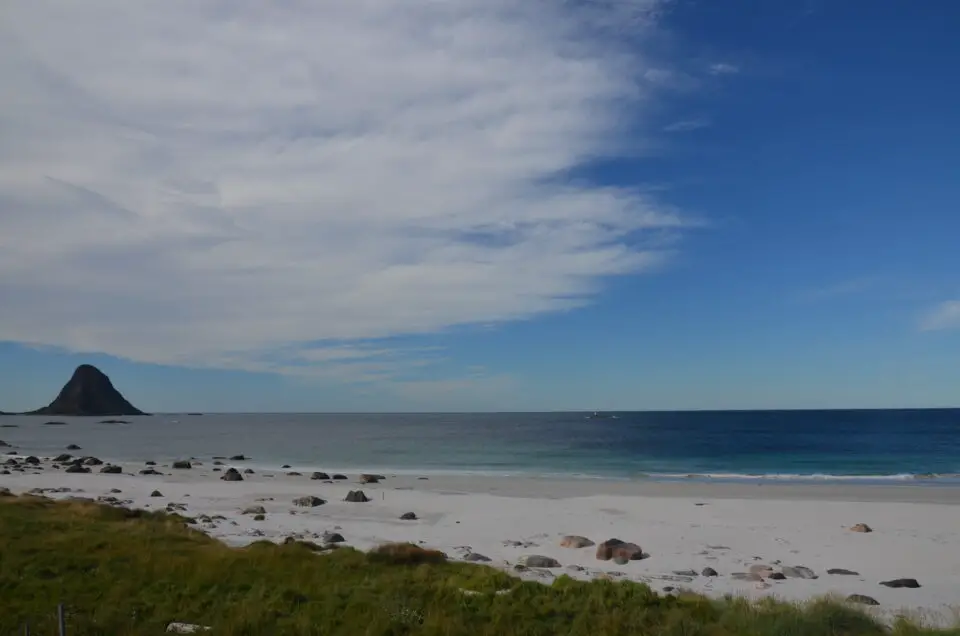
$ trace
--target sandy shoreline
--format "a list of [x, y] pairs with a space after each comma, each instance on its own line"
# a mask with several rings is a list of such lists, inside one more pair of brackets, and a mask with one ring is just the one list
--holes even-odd
[[[489, 564], [512, 571], [522, 556], [540, 555], [556, 559], [561, 567], [517, 572], [520, 577], [548, 582], [562, 573], [586, 580], [600, 576], [648, 582], [654, 589], [685, 588], [713, 596], [728, 594], [798, 600], [829, 594], [870, 596], [881, 604], [872, 610], [887, 616], [903, 611], [938, 624], [954, 622], [960, 601], [960, 488], [895, 485], [673, 483], [452, 476], [388, 476], [382, 483], [360, 485], [355, 474], [347, 481], [327, 483], [278, 471], [259, 471], [240, 482], [223, 482], [209, 459], [187, 471], [158, 466], [163, 475], [140, 476], [143, 465], [123, 465], [123, 474], [64, 474], [44, 458], [42, 470], [31, 468], [0, 477], [0, 485], [18, 493], [37, 489], [70, 488], [48, 496], [116, 497], [124, 505], [157, 510], [181, 503], [187, 516], [224, 517], [196, 527], [230, 544], [241, 545], [260, 539], [280, 541], [291, 535], [317, 541], [326, 531], [342, 534], [347, 544], [364, 550], [387, 541], [409, 541], [445, 551], [453, 559], [476, 553], [491, 559]], [[621, 565], [596, 559], [596, 548], [565, 549], [558, 544], [563, 535], [581, 535], [599, 543], [613, 537], [639, 544], [650, 557]], [[784, 566], [802, 566], [814, 571], [818, 579], [738, 580], [732, 576], [766, 564], [779, 573]], [[879, 582], [902, 578], [917, 579], [920, 589], [890, 589]], [[292, 500], [307, 494], [327, 500], [325, 504], [309, 508], [294, 506]], [[348, 491], [362, 489], [372, 501], [365, 503], [343, 502]], [[266, 517], [259, 522], [242, 510], [263, 505]], [[864, 522], [875, 530], [863, 535], [847, 528]], [[418, 515], [414, 522], [399, 519], [407, 511]], [[701, 576], [703, 568], [714, 568], [719, 576]], [[833, 568], [849, 570], [858, 574], [827, 574]]]

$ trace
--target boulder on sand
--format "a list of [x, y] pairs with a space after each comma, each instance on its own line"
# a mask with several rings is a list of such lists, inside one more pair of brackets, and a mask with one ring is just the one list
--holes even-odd
[[517, 562], [517, 564], [525, 567], [536, 568], [557, 568], [562, 566], [556, 559], [540, 555], [526, 555], [520, 557]]
[[344, 501], [349, 502], [369, 502], [370, 500], [361, 489], [354, 491], [349, 491]]
[[595, 542], [585, 537], [574, 535], [567, 535], [562, 538], [560, 542], [561, 547], [578, 549], [581, 548], [594, 546]]
[[379, 483], [380, 480], [384, 479], [384, 476], [380, 475], [368, 474], [360, 474], [360, 482], [363, 484], [374, 484]]
[[602, 542], [597, 548], [596, 555], [597, 560], [639, 560], [643, 558], [643, 553], [641, 547], [637, 544], [625, 542], [615, 538]]
[[311, 480], [330, 480], [329, 474], [322, 472], [313, 472], [311, 476]]
[[412, 512], [408, 512], [403, 514], [400, 517], [401, 520], [415, 520], [417, 519], [417, 515]]
[[79, 464], [72, 464], [66, 468], [64, 472], [67, 473], [89, 473], [90, 469], [83, 466]]
[[172, 468], [177, 469], [191, 469], [193, 464], [188, 460], [180, 460], [172, 462]]
[[864, 523], [857, 523], [848, 529], [853, 532], [864, 533], [869, 533], [873, 531], [871, 527]]
[[243, 477], [238, 470], [234, 468], [229, 468], [220, 478], [221, 480], [228, 481], [243, 481]]
[[300, 497], [293, 500], [293, 505], [304, 507], [314, 507], [322, 505], [326, 503], [326, 501], [316, 496], [309, 495]]
[[55, 457], [52, 461], [58, 463], [64, 463], [69, 462], [72, 458], [72, 456], [64, 453], [59, 455]]
[[121, 474], [122, 470], [120, 466], [112, 465], [106, 465], [100, 469], [99, 473], [110, 474]]

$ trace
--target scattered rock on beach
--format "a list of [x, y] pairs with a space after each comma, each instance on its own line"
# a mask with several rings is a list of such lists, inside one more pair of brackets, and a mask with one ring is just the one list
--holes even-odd
[[322, 542], [328, 544], [341, 543], [345, 542], [345, 538], [339, 533], [326, 531], [321, 537]]
[[145, 462], [145, 465], [150, 466], [155, 466], [156, 464], [156, 462], [151, 460], [149, 460]]
[[880, 582], [881, 585], [891, 588], [909, 588], [911, 589], [920, 588], [921, 586], [917, 580], [912, 578], [902, 578]]
[[139, 471], [140, 476], [141, 475], [162, 475], [162, 473], [152, 468], [146, 468], [148, 469], [143, 469]]
[[263, 506], [251, 506], [244, 509], [241, 514], [264, 514], [267, 512]]
[[490, 562], [492, 560], [490, 558], [482, 554], [473, 552], [468, 552], [462, 559], [469, 562], [482, 563]]
[[788, 577], [782, 572], [774, 572], [770, 574], [767, 578], [771, 580], [784, 580]]
[[27, 456], [23, 461], [27, 464], [34, 465], [38, 465], [41, 463], [39, 458], [35, 456]]
[[63, 426], [67, 425], [67, 423], [62, 421], [49, 421], [44, 423], [44, 425], [49, 426]]
[[10, 448], [11, 446], [10, 444], [2, 440], [0, 440], [0, 448]]
[[349, 491], [344, 500], [344, 501], [349, 502], [369, 502], [370, 500], [361, 489], [355, 491]]
[[839, 568], [832, 568], [827, 570], [827, 574], [834, 575], [840, 575], [859, 576], [859, 573], [851, 570]]
[[719, 575], [717, 571], [711, 567], [707, 567], [702, 570], [701, 575], [705, 577], [715, 577]]
[[878, 606], [880, 603], [875, 599], [871, 597], [863, 595], [857, 594], [852, 594], [845, 599], [849, 602], [865, 605], [872, 606]]
[[4, 487], [0, 487], [0, 497], [11, 497], [15, 496], [9, 489], [9, 488]]
[[244, 461], [247, 459], [244, 455], [240, 454], [242, 455], [236, 455], [229, 457], [230, 461]]
[[326, 503], [324, 499], [311, 495], [299, 497], [293, 500], [293, 505], [304, 507], [314, 507], [322, 505]]
[[256, 514], [253, 518], [254, 521], [261, 521], [265, 520], [265, 514]]
[[329, 480], [330, 478], [327, 473], [321, 472], [313, 472], [311, 476], [311, 480]]
[[562, 566], [556, 559], [540, 555], [524, 555], [517, 560], [517, 564], [525, 567], [536, 568], [557, 568]]
[[106, 465], [100, 469], [99, 473], [110, 474], [122, 474], [122, 469], [120, 466], [112, 465]]
[[763, 564], [756, 564], [752, 565], [748, 568], [749, 573], [758, 575], [763, 578], [768, 578], [774, 573], [774, 569], [771, 566]]
[[177, 469], [192, 469], [192, 463], [188, 460], [179, 460], [172, 463], [172, 468]]
[[73, 474], [82, 473], [87, 473], [91, 472], [90, 469], [79, 464], [72, 464], [66, 468], [64, 472]]
[[868, 525], [864, 523], [857, 523], [848, 529], [853, 532], [864, 533], [868, 533], [873, 532], [873, 529]]
[[155, 490], [151, 492], [150, 497], [163, 497], [163, 494], [159, 491], [157, 490]]
[[381, 475], [367, 474], [360, 474], [360, 482], [363, 484], [374, 484], [379, 483], [380, 480], [385, 478]]
[[287, 476], [302, 476], [302, 473], [294, 471], [292, 471], [287, 473]]
[[625, 542], [615, 538], [602, 542], [597, 548], [596, 555], [597, 560], [614, 560], [618, 559], [625, 560], [640, 560], [643, 556], [642, 549], [637, 544]]
[[403, 514], [400, 517], [401, 520], [415, 520], [417, 519], [417, 515], [412, 512], [408, 512]]
[[102, 465], [105, 463], [98, 458], [94, 457], [84, 457], [81, 462], [85, 465], [90, 466]]
[[566, 535], [560, 541], [560, 546], [562, 547], [576, 549], [595, 546], [595, 542], [585, 537], [576, 535]]
[[281, 469], [287, 469], [291, 468], [291, 465], [287, 464], [285, 464], [281, 466]]
[[759, 574], [751, 572], [746, 573], [740, 572], [730, 574], [732, 579], [736, 580], [758, 582], [762, 581], [763, 577]]
[[57, 456], [51, 461], [58, 463], [64, 463], [69, 462], [72, 458], [72, 456], [68, 454], [61, 454]]
[[243, 472], [245, 474], [254, 474], [254, 470], [250, 468], [246, 468]]
[[346, 480], [347, 478], [345, 475], [341, 474], [334, 474], [332, 477], [333, 480]]
[[122, 493], [121, 489], [113, 488], [108, 491], [113, 494], [118, 494]]
[[243, 478], [239, 472], [234, 468], [229, 468], [220, 478], [221, 480], [228, 481], [243, 481]]
[[817, 579], [818, 577], [811, 569], [803, 566], [782, 566], [782, 572], [785, 576], [790, 578], [811, 579]]
[[685, 577], [696, 578], [698, 575], [696, 571], [692, 570], [674, 570], [673, 574], [678, 576]]

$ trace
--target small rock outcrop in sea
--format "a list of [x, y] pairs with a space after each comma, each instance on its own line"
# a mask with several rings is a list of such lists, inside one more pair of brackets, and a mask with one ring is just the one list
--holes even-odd
[[880, 603], [875, 599], [871, 597], [863, 595], [857, 594], [852, 594], [845, 599], [849, 602], [865, 605], [872, 606], [878, 606]]
[[0, 440], [0, 448], [10, 448], [11, 446], [10, 444], [2, 440]]
[[293, 500], [293, 504], [297, 506], [306, 507], [314, 507], [322, 505], [327, 502], [321, 498], [314, 496], [309, 495], [305, 496], [299, 497]]
[[113, 385], [109, 378], [94, 366], [85, 364], [78, 366], [73, 375], [54, 400], [49, 405], [31, 413], [37, 415], [104, 416], [131, 415], [141, 415], [145, 414], [125, 399]]
[[864, 533], [869, 533], [873, 531], [871, 527], [864, 523], [857, 523], [848, 529], [853, 532]]
[[880, 582], [881, 585], [891, 588], [905, 588], [914, 589], [922, 587], [917, 580], [912, 578], [902, 578]]
[[221, 480], [228, 481], [243, 481], [243, 477], [237, 469], [233, 468], [229, 468], [220, 478]]
[[230, 461], [244, 461], [247, 459], [244, 455], [240, 454], [242, 455], [236, 455], [229, 457]]
[[80, 446], [75, 444], [71, 444], [66, 447], [67, 450], [81, 450]]
[[587, 547], [591, 547], [595, 545], [595, 542], [585, 537], [576, 535], [567, 535], [562, 538], [560, 542], [561, 547], [577, 549]]
[[349, 491], [344, 500], [344, 501], [349, 502], [369, 502], [370, 500], [361, 489], [355, 491]]
[[643, 553], [641, 548], [637, 544], [625, 542], [615, 538], [602, 542], [597, 548], [596, 555], [597, 560], [608, 560], [621, 561], [638, 560], [643, 558]]

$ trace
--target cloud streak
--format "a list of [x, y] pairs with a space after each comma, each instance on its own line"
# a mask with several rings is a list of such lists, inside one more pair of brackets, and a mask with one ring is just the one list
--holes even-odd
[[306, 365], [374, 379], [415, 363], [416, 354], [397, 355], [378, 348], [377, 339], [528, 318], [581, 306], [597, 293], [604, 277], [642, 272], [663, 262], [665, 254], [643, 236], [682, 232], [685, 220], [645, 194], [621, 188], [566, 184], [555, 178], [594, 158], [616, 153], [625, 111], [643, 124], [644, 106], [661, 88], [664, 65], [648, 58], [660, 1], [566, 3], [490, 0], [381, 2], [373, 0], [259, 3], [200, 0], [138, 3], [34, 1], [6, 3], [0, 11], [0, 73], [5, 89], [0, 121], [0, 340], [107, 354], [153, 363], [295, 372]]
[[937, 331], [951, 329], [960, 329], [960, 300], [952, 300], [943, 302], [930, 310], [921, 318], [920, 327], [922, 331]]

